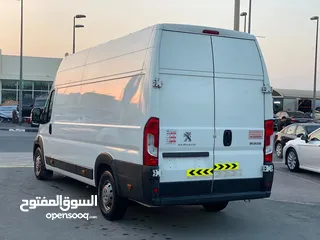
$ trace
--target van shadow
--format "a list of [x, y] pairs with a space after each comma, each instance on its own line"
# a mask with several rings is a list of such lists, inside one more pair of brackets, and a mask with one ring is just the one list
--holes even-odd
[[[218, 213], [208, 213], [200, 206], [185, 206], [159, 207], [149, 208], [134, 202], [130, 202], [126, 213], [123, 219], [116, 222], [124, 229], [137, 232], [143, 232], [160, 236], [165, 237], [164, 239], [171, 239], [167, 236], [174, 234], [182, 234], [186, 236], [189, 234], [194, 235], [195, 232], [210, 232], [210, 234], [216, 235], [225, 234], [226, 231], [241, 232], [253, 223], [251, 219], [249, 223], [244, 219], [233, 214], [235, 208], [237, 213], [239, 211], [237, 206], [238, 204], [230, 203], [228, 207], [223, 211]], [[55, 176], [50, 182], [51, 185], [57, 186], [65, 192], [68, 192], [70, 197], [90, 199], [91, 195], [97, 194], [97, 189], [77, 181], [68, 177]], [[104, 219], [101, 214], [98, 207], [92, 210], [102, 221], [99, 221], [99, 224], [110, 225], [114, 224]], [[245, 207], [241, 210], [246, 211]], [[96, 227], [99, 227], [97, 222]], [[93, 222], [92, 227], [95, 225]]]

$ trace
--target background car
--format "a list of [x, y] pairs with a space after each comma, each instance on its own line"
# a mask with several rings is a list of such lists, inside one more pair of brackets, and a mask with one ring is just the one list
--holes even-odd
[[295, 139], [307, 134], [308, 135], [314, 131], [320, 128], [320, 124], [312, 123], [296, 123], [290, 125], [286, 127], [281, 131], [275, 134], [275, 151], [278, 158], [282, 158], [283, 156], [283, 149], [287, 142], [291, 140]]
[[[24, 118], [30, 116], [30, 115], [32, 108], [33, 103], [33, 99], [29, 98], [23, 98], [22, 103], [22, 117]], [[19, 111], [19, 102], [16, 109], [17, 111], [18, 113]]]
[[313, 122], [313, 120], [310, 114], [305, 113], [300, 111], [281, 111], [276, 114], [277, 118], [281, 119], [284, 116], [291, 121], [289, 122], [291, 123], [304, 123]]
[[290, 171], [296, 172], [302, 169], [315, 172], [320, 173], [320, 163], [319, 159], [320, 153], [320, 128], [308, 135], [303, 135], [301, 138], [297, 138], [288, 142], [284, 148], [283, 153], [285, 157], [285, 163]]
[[12, 113], [15, 108], [16, 110], [16, 105], [12, 105], [14, 106], [0, 106], [0, 122], [11, 122], [12, 118]]
[[46, 102], [48, 98], [48, 94], [44, 94], [40, 96], [36, 97], [32, 105], [32, 109], [30, 113], [30, 119], [31, 127], [36, 127], [40, 125], [35, 123], [32, 120], [32, 114], [34, 109], [36, 108], [40, 108], [42, 110], [44, 109]]

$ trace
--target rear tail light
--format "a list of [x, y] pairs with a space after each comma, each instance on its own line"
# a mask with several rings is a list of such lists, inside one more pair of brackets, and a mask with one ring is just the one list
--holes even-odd
[[292, 122], [296, 122], [296, 119], [292, 118], [291, 119]]
[[272, 145], [272, 137], [274, 132], [273, 125], [273, 120], [266, 120], [265, 122], [264, 131], [265, 129], [264, 144], [264, 162], [266, 162], [271, 163], [272, 161], [273, 148]]
[[145, 126], [144, 132], [143, 147], [143, 164], [146, 166], [158, 166], [158, 161], [159, 141], [159, 119], [157, 118], [151, 117], [147, 122]]

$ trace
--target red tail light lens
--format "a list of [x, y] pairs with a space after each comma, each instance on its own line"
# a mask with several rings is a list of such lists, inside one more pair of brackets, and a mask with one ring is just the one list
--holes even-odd
[[264, 122], [266, 123], [265, 124], [264, 128], [265, 132], [264, 145], [264, 161], [269, 163], [272, 162], [272, 153], [273, 155], [272, 146], [271, 138], [273, 135], [274, 131], [273, 120], [268, 120]]
[[211, 30], [203, 30], [204, 35], [205, 34], [218, 35], [219, 35], [219, 31]]
[[145, 126], [144, 132], [143, 151], [143, 164], [146, 166], [158, 166], [158, 161], [159, 141], [159, 119], [157, 118], [151, 117], [147, 122]]

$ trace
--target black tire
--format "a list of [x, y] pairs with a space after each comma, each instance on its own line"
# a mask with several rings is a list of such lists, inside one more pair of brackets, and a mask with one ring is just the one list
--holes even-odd
[[279, 158], [283, 158], [283, 147], [281, 142], [277, 142], [275, 146], [276, 154], [277, 157]]
[[227, 201], [225, 202], [209, 203], [207, 203], [202, 205], [207, 212], [217, 212], [221, 211], [226, 208], [229, 202]]
[[34, 171], [35, 175], [38, 180], [46, 180], [50, 179], [53, 175], [53, 172], [49, 170], [48, 171], [45, 167], [44, 159], [41, 148], [38, 147], [35, 152], [34, 157]]
[[128, 206], [128, 200], [121, 197], [119, 195], [117, 191], [116, 184], [112, 174], [108, 171], [106, 171], [101, 175], [98, 188], [98, 199], [100, 210], [105, 219], [109, 220], [110, 221], [114, 221], [122, 219], [124, 216]]
[[296, 152], [292, 147], [291, 149], [289, 149], [286, 155], [286, 164], [289, 170], [293, 172], [298, 172], [300, 169], [300, 165], [297, 153]]

